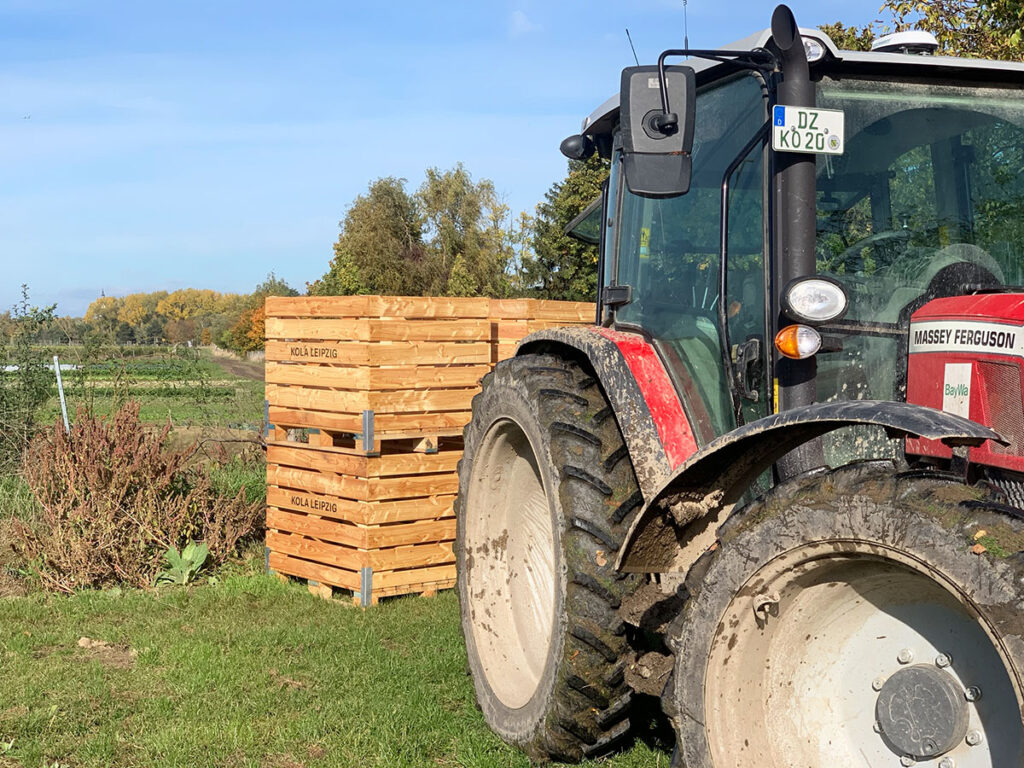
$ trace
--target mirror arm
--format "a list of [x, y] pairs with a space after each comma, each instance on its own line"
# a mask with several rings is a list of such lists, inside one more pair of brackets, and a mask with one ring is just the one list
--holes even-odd
[[664, 135], [673, 134], [678, 128], [678, 115], [671, 111], [668, 97], [665, 66], [665, 59], [670, 56], [691, 56], [736, 65], [742, 68], [768, 72], [775, 71], [778, 67], [778, 62], [774, 54], [762, 47], [747, 51], [713, 50], [703, 49], [670, 49], [662, 52], [658, 60], [659, 83], [662, 106], [662, 114], [652, 118], [651, 126]]

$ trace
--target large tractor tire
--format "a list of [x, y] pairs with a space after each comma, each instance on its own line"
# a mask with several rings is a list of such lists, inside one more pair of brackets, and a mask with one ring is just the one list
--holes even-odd
[[629, 646], [617, 607], [636, 580], [614, 572], [615, 555], [641, 499], [632, 466], [615, 418], [597, 381], [574, 362], [548, 355], [528, 355], [499, 363], [473, 402], [474, 419], [465, 431], [465, 452], [461, 464], [456, 548], [462, 624], [477, 701], [489, 726], [505, 740], [524, 749], [532, 759], [573, 761], [603, 754], [621, 746], [629, 736], [631, 694], [623, 679]]
[[720, 547], [701, 562], [689, 584], [692, 596], [671, 633], [677, 666], [664, 703], [677, 729], [679, 749], [675, 764], [687, 768], [794, 768], [926, 766], [930, 768], [1006, 768], [1023, 765], [1022, 678], [1024, 671], [1024, 526], [1017, 512], [987, 500], [978, 490], [933, 474], [898, 473], [878, 462], [802, 476], [780, 486], [727, 521], [720, 534]]

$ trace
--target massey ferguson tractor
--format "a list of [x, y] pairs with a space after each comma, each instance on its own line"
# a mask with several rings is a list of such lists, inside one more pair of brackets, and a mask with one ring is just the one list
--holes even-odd
[[641, 701], [656, 694], [677, 738], [672, 766], [691, 768], [897, 768], [1011, 768], [1024, 765], [1024, 311], [1024, 259], [1024, 65], [937, 56], [931, 36], [910, 32], [882, 39], [871, 52], [840, 51], [824, 33], [798, 28], [788, 7], [778, 7], [769, 29], [724, 50], [667, 50], [655, 65], [625, 68], [619, 94], [594, 112], [561, 148], [572, 159], [597, 153], [611, 163], [604, 194], [569, 227], [600, 248], [598, 310], [594, 326], [536, 332], [485, 379], [464, 438], [457, 547], [462, 623], [478, 704], [492, 729], [536, 760], [596, 757], [628, 743]]

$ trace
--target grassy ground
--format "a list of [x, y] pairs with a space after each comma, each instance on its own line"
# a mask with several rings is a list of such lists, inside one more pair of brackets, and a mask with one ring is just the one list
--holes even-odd
[[[85, 593], [69, 598], [46, 596], [0, 599], [0, 767], [103, 766], [313, 768], [319, 766], [377, 766], [390, 768], [436, 766], [525, 767], [529, 761], [491, 735], [474, 705], [458, 624], [457, 601], [450, 591], [433, 598], [401, 598], [364, 611], [340, 602], [324, 602], [295, 584], [285, 584], [258, 572], [258, 562], [246, 571], [223, 577], [217, 585], [153, 592]], [[668, 755], [641, 744], [602, 765], [616, 768], [668, 768]]]
[[[19, 476], [0, 476], [0, 768], [179, 767], [267, 768], [472, 766], [482, 768], [526, 768], [528, 760], [492, 735], [474, 705], [454, 594], [394, 599], [364, 611], [342, 602], [324, 602], [295, 584], [283, 584], [262, 572], [262, 548], [257, 547], [246, 562], [218, 573], [216, 584], [153, 591], [113, 590], [62, 597], [33, 592], [30, 570], [10, 549], [12, 520], [32, 515], [34, 500]], [[110, 359], [67, 379], [71, 412], [87, 398], [96, 412], [107, 413], [126, 395], [142, 400], [142, 419], [159, 423], [171, 417], [176, 444], [205, 440], [215, 449], [224, 440], [254, 432], [262, 416], [263, 391], [256, 369], [198, 356], [172, 357], [163, 350], [139, 350], [140, 354]], [[265, 494], [264, 470], [259, 463], [235, 457], [212, 471], [214, 485], [228, 495], [244, 487], [251, 499]], [[668, 768], [669, 755], [641, 744], [602, 765], [617, 768]], [[59, 411], [54, 399], [46, 416], [56, 418]]]

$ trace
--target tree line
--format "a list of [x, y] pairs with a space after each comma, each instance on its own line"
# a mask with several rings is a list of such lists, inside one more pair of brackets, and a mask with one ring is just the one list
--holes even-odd
[[[34, 329], [33, 341], [40, 344], [91, 343], [126, 344], [177, 344], [216, 345], [239, 352], [262, 348], [264, 332], [263, 300], [268, 296], [296, 296], [300, 293], [272, 273], [249, 294], [223, 293], [207, 289], [188, 288], [176, 290], [132, 293], [122, 297], [100, 296], [89, 305], [83, 318], [56, 317], [51, 306], [49, 321]], [[14, 337], [25, 312], [17, 309], [0, 315], [0, 340]]]
[[596, 290], [596, 249], [565, 236], [561, 230], [585, 205], [598, 196], [608, 172], [607, 163], [596, 158], [571, 164], [568, 178], [552, 186], [534, 214], [512, 217], [489, 179], [475, 181], [461, 163], [449, 170], [427, 169], [422, 184], [411, 192], [405, 179], [386, 177], [370, 182], [367, 192], [358, 196], [345, 214], [327, 272], [307, 286], [310, 295], [365, 294], [560, 298], [574, 300], [591, 300]]

